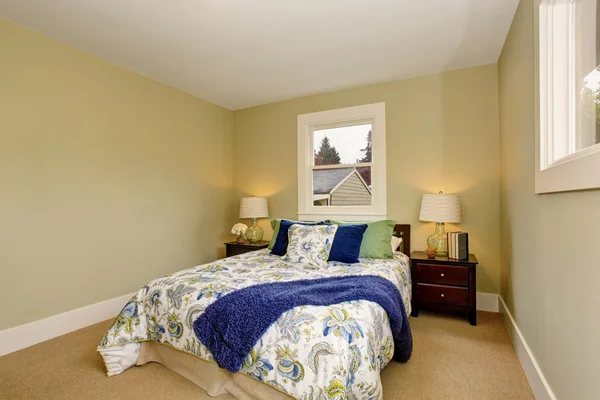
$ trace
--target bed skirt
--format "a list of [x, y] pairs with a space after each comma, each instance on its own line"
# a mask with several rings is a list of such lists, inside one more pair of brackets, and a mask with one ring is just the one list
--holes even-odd
[[141, 343], [138, 360], [135, 365], [141, 365], [151, 362], [156, 362], [181, 375], [206, 391], [209, 396], [214, 397], [226, 394], [237, 400], [258, 400], [262, 399], [283, 400], [289, 400], [291, 397], [259, 381], [241, 373], [233, 374], [215, 364], [152, 341]]

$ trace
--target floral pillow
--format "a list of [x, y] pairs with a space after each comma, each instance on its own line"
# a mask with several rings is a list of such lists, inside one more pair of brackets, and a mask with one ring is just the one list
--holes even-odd
[[288, 262], [309, 264], [319, 266], [327, 266], [327, 262], [338, 225], [304, 225], [294, 224], [289, 228], [288, 235], [288, 242], [287, 253], [281, 258]]

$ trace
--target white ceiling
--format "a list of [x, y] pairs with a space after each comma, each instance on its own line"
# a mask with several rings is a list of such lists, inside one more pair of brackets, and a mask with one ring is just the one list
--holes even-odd
[[0, 0], [0, 16], [140, 73], [231, 109], [236, 109], [328, 91], [496, 62], [500, 53], [519, 0], [57, 0]]

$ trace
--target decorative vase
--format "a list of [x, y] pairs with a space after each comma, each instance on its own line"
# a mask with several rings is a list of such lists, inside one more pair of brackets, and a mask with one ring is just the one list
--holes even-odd
[[447, 249], [447, 238], [445, 230], [445, 225], [442, 221], [442, 223], [437, 222], [434, 233], [427, 239], [427, 245], [432, 248], [436, 250], [437, 256], [444, 257], [448, 256]]
[[263, 229], [259, 226], [257, 224], [257, 219], [253, 217], [253, 222], [252, 226], [249, 227], [246, 232], [246, 237], [250, 243], [258, 243], [262, 240], [264, 233]]
[[236, 238], [236, 243], [241, 244], [243, 244], [245, 242], [244, 238], [244, 234], [238, 234]]

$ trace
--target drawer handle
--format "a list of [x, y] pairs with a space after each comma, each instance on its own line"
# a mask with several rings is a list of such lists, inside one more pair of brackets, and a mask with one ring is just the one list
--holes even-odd
[[441, 295], [442, 299], [444, 296], [443, 292]]
[[440, 273], [442, 274], [439, 276], [444, 277], [445, 276], [444, 273]]

